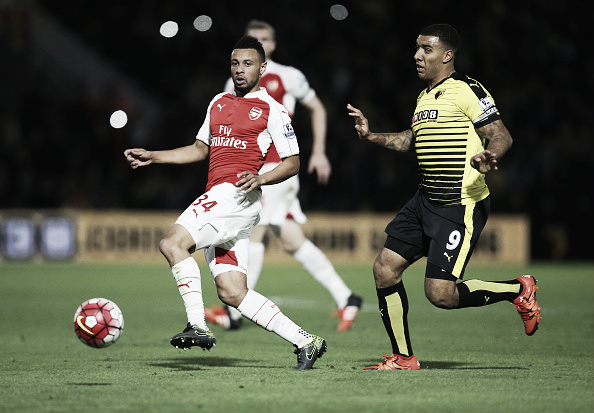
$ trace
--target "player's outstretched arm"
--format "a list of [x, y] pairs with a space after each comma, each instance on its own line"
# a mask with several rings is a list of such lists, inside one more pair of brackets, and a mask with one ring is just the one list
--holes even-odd
[[132, 169], [136, 169], [140, 166], [146, 166], [152, 163], [152, 154], [151, 152], [141, 148], [134, 148], [125, 150], [124, 155], [129, 164]]
[[272, 170], [261, 175], [256, 175], [247, 171], [239, 172], [238, 177], [240, 180], [236, 182], [236, 186], [245, 191], [249, 192], [262, 186], [275, 184], [283, 181], [295, 175], [299, 172], [300, 164], [299, 155], [294, 155], [289, 157], [282, 159], [281, 163]]
[[412, 146], [413, 140], [413, 135], [412, 130], [409, 129], [398, 133], [372, 133], [369, 128], [368, 120], [367, 119], [360, 110], [348, 104], [349, 116], [353, 117], [355, 121], [355, 128], [360, 139], [368, 141], [377, 145], [401, 152], [408, 152]]
[[509, 132], [501, 120], [497, 120], [489, 124], [476, 129], [477, 133], [488, 142], [486, 150], [477, 154], [470, 159], [471, 166], [483, 174], [498, 169], [497, 162], [512, 146], [513, 140]]
[[150, 151], [140, 148], [127, 149], [124, 154], [132, 169], [135, 169], [141, 166], [145, 166], [156, 163], [183, 164], [197, 162], [206, 159], [209, 153], [209, 147], [203, 141], [197, 140], [194, 144], [170, 150], [156, 151]]

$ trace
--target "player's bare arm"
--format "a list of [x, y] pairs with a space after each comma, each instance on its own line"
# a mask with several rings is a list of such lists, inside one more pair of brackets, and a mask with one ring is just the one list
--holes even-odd
[[408, 152], [412, 146], [413, 140], [413, 133], [410, 129], [397, 133], [374, 133], [370, 131], [368, 121], [361, 111], [349, 104], [348, 105], [349, 115], [355, 119], [355, 128], [361, 140], [365, 140], [374, 144], [385, 147], [389, 149], [401, 152]]
[[316, 172], [319, 184], [327, 184], [331, 173], [331, 165], [326, 155], [326, 145], [327, 117], [325, 107], [316, 95], [311, 100], [302, 105], [308, 109], [311, 117], [313, 142], [312, 145], [312, 151], [308, 166], [307, 172], [310, 173]]
[[389, 149], [401, 152], [405, 152], [409, 151], [412, 145], [413, 139], [413, 135], [412, 130], [407, 130], [402, 132], [396, 133], [371, 133], [364, 139], [377, 145], [385, 147]]
[[256, 175], [247, 171], [239, 172], [238, 177], [240, 180], [236, 182], [236, 186], [245, 191], [250, 192], [264, 185], [272, 185], [284, 181], [292, 176], [296, 175], [299, 171], [300, 165], [299, 155], [294, 155], [283, 159], [282, 159], [281, 163], [272, 170], [261, 175]]
[[203, 141], [197, 140], [194, 144], [170, 150], [156, 151], [150, 151], [140, 148], [127, 149], [124, 154], [132, 169], [135, 169], [141, 166], [146, 166], [155, 163], [178, 164], [184, 164], [202, 161], [208, 157], [209, 151], [209, 147]]
[[509, 132], [501, 120], [497, 120], [489, 124], [476, 129], [477, 133], [488, 143], [486, 150], [479, 153], [472, 157], [470, 161], [471, 166], [483, 173], [498, 169], [497, 164], [498, 160], [511, 148], [513, 141]]

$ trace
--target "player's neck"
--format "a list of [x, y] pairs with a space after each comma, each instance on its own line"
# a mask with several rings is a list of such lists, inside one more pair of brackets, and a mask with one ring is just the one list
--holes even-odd
[[240, 97], [244, 97], [248, 94], [259, 91], [260, 89], [260, 87], [259, 82], [255, 87], [250, 90], [241, 90], [235, 89], [235, 92], [236, 96]]
[[452, 68], [451, 70], [445, 71], [438, 76], [435, 77], [435, 78], [428, 81], [429, 86], [428, 90], [434, 89], [433, 88], [448, 78], [454, 73], [455, 73], [455, 69]]

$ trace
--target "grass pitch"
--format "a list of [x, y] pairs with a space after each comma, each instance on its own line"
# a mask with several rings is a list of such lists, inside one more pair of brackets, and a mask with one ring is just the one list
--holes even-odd
[[[580, 265], [542, 264], [525, 268], [503, 267], [470, 267], [465, 278], [504, 280], [530, 272], [539, 280], [538, 297], [543, 317], [539, 331], [532, 337], [525, 336], [522, 323], [512, 304], [502, 303], [480, 308], [446, 311], [432, 307], [422, 292], [424, 266], [420, 262], [409, 269], [404, 277], [410, 304], [409, 322], [414, 351], [423, 366], [421, 371], [363, 371], [362, 367], [382, 361], [382, 354], [391, 352], [377, 309], [370, 264], [337, 268], [349, 286], [366, 300], [353, 328], [344, 334], [336, 332], [337, 319], [329, 317], [334, 307], [330, 295], [297, 266], [264, 268], [257, 290], [275, 301], [285, 314], [309, 331], [325, 337], [330, 349], [309, 372], [292, 371], [296, 361], [292, 345], [248, 322], [238, 332], [212, 327], [219, 343], [211, 352], [175, 350], [168, 339], [186, 326], [184, 309], [167, 265], [142, 266], [136, 265], [31, 264], [0, 263], [0, 412], [352, 412], [503, 412], [507, 411], [562, 412], [594, 412], [594, 271], [591, 263]], [[125, 330], [116, 345], [103, 349], [88, 348], [75, 337], [72, 320], [79, 303], [96, 296], [115, 300], [125, 315]], [[203, 288], [206, 304], [219, 303], [208, 271], [203, 268]]]

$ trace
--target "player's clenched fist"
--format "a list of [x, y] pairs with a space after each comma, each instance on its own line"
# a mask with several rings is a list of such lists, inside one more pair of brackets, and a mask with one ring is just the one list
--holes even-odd
[[140, 166], [144, 166], [149, 165], [152, 161], [152, 156], [151, 152], [144, 149], [138, 148], [128, 149], [124, 152], [125, 157], [132, 169], [136, 169]]

